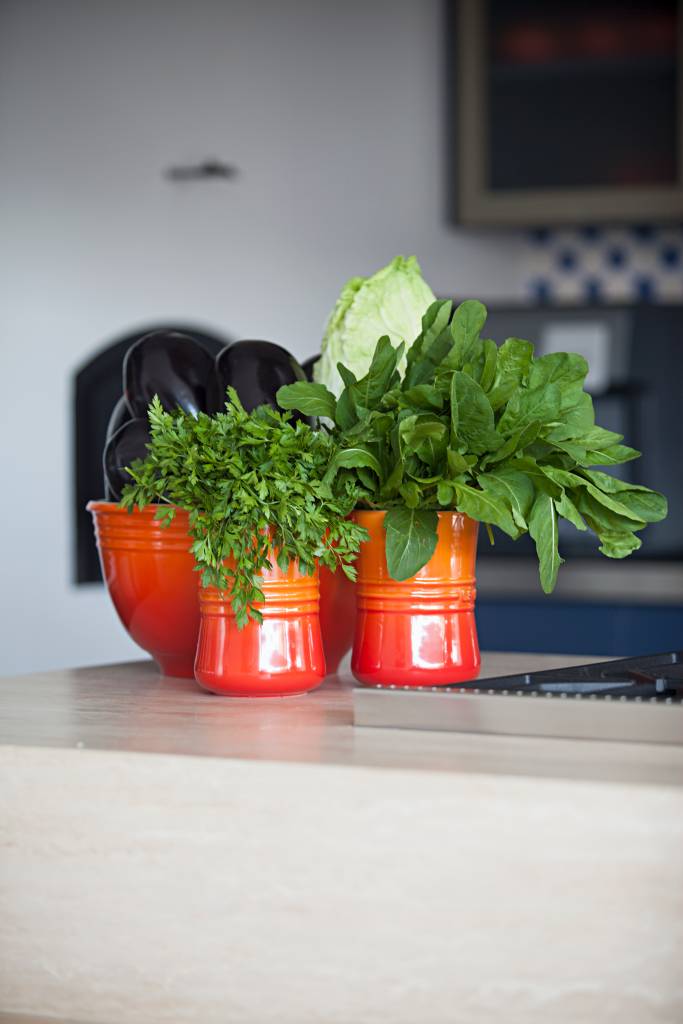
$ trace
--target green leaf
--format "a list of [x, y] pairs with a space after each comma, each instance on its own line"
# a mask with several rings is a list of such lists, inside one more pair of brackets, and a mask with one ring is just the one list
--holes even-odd
[[586, 431], [581, 431], [574, 423], [563, 423], [554, 426], [543, 435], [549, 440], [554, 441], [572, 440], [585, 449], [596, 449], [617, 444], [623, 440], [623, 435], [595, 426]]
[[498, 495], [504, 499], [510, 507], [514, 521], [520, 531], [525, 531], [528, 525], [527, 518], [534, 502], [535, 492], [533, 483], [529, 477], [522, 472], [511, 467], [503, 467], [479, 475], [478, 482], [484, 490]]
[[451, 318], [452, 306], [452, 300], [437, 300], [430, 305], [422, 319], [422, 337], [423, 341], [422, 354], [426, 352], [447, 327]]
[[[609, 510], [627, 519], [646, 522], [651, 521], [656, 521], [666, 514], [666, 508], [661, 516], [655, 513], [656, 519], [648, 519], [637, 513], [635, 509], [638, 504], [644, 505], [647, 509], [649, 514], [653, 514], [653, 508], [659, 508], [659, 503], [643, 502], [632, 500], [628, 492], [616, 498], [602, 490], [588, 481], [583, 482], [590, 496]], [[659, 500], [662, 496], [656, 495]]]
[[447, 459], [448, 474], [452, 478], [456, 477], [465, 472], [469, 469], [469, 465], [464, 456], [450, 448], [446, 451]]
[[351, 389], [357, 382], [356, 375], [351, 370], [346, 368], [341, 362], [337, 364], [337, 369], [342, 379], [344, 385], [346, 389]]
[[480, 386], [468, 375], [460, 371], [454, 371], [451, 389], [451, 409], [457, 408], [457, 426], [454, 431], [458, 441], [466, 444], [470, 451], [477, 454], [493, 451], [502, 446], [503, 438], [495, 431], [493, 411], [486, 395]]
[[365, 467], [355, 467], [357, 477], [361, 483], [371, 494], [375, 492], [377, 488], [377, 481], [371, 470]]
[[334, 396], [324, 385], [310, 382], [299, 381], [293, 384], [281, 387], [276, 394], [276, 402], [281, 408], [289, 410], [296, 410], [307, 416], [335, 418], [337, 402]]
[[589, 526], [600, 538], [617, 533], [628, 533], [640, 530], [647, 525], [644, 521], [623, 516], [600, 502], [586, 489], [581, 488], [573, 492], [572, 499]]
[[583, 385], [589, 368], [585, 358], [575, 353], [558, 352], [548, 354], [533, 360], [529, 373], [528, 384], [530, 389], [542, 387], [552, 383], [557, 383], [563, 387], [578, 382]]
[[539, 466], [535, 459], [528, 455], [515, 457], [510, 464], [515, 468], [523, 472], [533, 481], [536, 492], [540, 491], [554, 498], [559, 498], [562, 493], [562, 486], [557, 484], [548, 477], [545, 472], [546, 466]]
[[398, 460], [394, 465], [381, 489], [380, 494], [382, 499], [392, 498], [397, 494], [404, 475], [404, 465], [402, 460]]
[[577, 479], [582, 480], [587, 480], [604, 491], [610, 494], [617, 494], [627, 491], [641, 492], [649, 494], [655, 494], [649, 488], [623, 480], [613, 475], [593, 469], [582, 469], [578, 471]]
[[573, 524], [577, 530], [586, 531], [587, 527], [576, 506], [567, 493], [565, 491], [559, 499], [554, 499], [555, 507], [557, 511], [558, 515], [562, 517]]
[[453, 373], [450, 382], [450, 415], [451, 421], [450, 434], [452, 443], [456, 442], [458, 436], [459, 424], [459, 407], [458, 400], [457, 379], [455, 373]]
[[498, 350], [495, 379], [489, 397], [492, 406], [495, 412], [506, 403], [520, 386], [526, 382], [533, 355], [534, 348], [531, 342], [516, 338], [508, 338]]
[[484, 354], [484, 361], [479, 383], [482, 389], [487, 393], [492, 386], [495, 378], [498, 353], [498, 348], [495, 342], [490, 339], [483, 340]]
[[580, 464], [582, 460], [586, 457], [586, 450], [579, 445], [570, 441], [555, 441], [551, 442], [547, 440], [541, 443], [548, 445], [569, 456], [573, 462]]
[[446, 453], [448, 442], [448, 435], [445, 427], [442, 423], [443, 430], [441, 435], [433, 434], [423, 440], [416, 449], [417, 456], [433, 471], [442, 471], [444, 458]]
[[601, 449], [588, 449], [585, 456], [581, 461], [581, 465], [586, 466], [608, 466], [622, 464], [640, 457], [641, 453], [633, 448], [618, 444]]
[[405, 387], [410, 388], [434, 379], [435, 370], [452, 347], [453, 342], [448, 325], [451, 313], [452, 305], [450, 300], [433, 302], [422, 318], [422, 331], [409, 350], [407, 356], [407, 367], [405, 377]]
[[601, 541], [599, 548], [600, 552], [610, 558], [619, 559], [629, 556], [634, 551], [639, 549], [642, 545], [642, 540], [633, 533], [605, 533], [603, 532], [600, 537]]
[[451, 332], [454, 344], [450, 361], [454, 369], [461, 369], [471, 356], [472, 350], [486, 321], [487, 313], [486, 307], [480, 302], [476, 300], [466, 300], [457, 307], [451, 323]]
[[496, 525], [507, 534], [515, 540], [519, 535], [519, 530], [514, 521], [509, 503], [506, 499], [489, 491], [484, 491], [462, 483], [456, 483], [455, 487], [458, 510], [480, 522]]
[[389, 574], [394, 580], [401, 581], [411, 578], [423, 568], [433, 555], [437, 542], [438, 515], [435, 511], [415, 510], [399, 508], [387, 511], [384, 520], [384, 527], [386, 534], [385, 550]]
[[496, 451], [485, 456], [483, 463], [486, 466], [503, 461], [517, 452], [521, 452], [532, 444], [538, 436], [541, 426], [540, 421], [532, 421], [525, 426], [508, 437], [502, 446]]
[[352, 397], [353, 393], [353, 388], [356, 383], [356, 376], [342, 364], [338, 362], [337, 369], [344, 384], [344, 388], [337, 401], [335, 419], [337, 426], [345, 431], [350, 429], [357, 423], [359, 418], [356, 411], [354, 402]]
[[331, 461], [324, 478], [325, 482], [329, 484], [339, 470], [345, 468], [352, 468], [365, 467], [374, 471], [381, 480], [382, 472], [380, 463], [372, 453], [361, 447], [352, 447], [338, 451]]
[[635, 531], [644, 528], [646, 524], [632, 521], [617, 515], [597, 502], [594, 498], [584, 491], [576, 494], [576, 504], [585, 519], [588, 526], [600, 539], [600, 545], [599, 550], [608, 557], [615, 558], [621, 558], [626, 557], [641, 546], [641, 539], [635, 536]]
[[591, 396], [583, 391], [579, 383], [562, 385], [560, 408], [557, 418], [563, 423], [570, 425], [584, 433], [594, 428], [594, 410]]
[[555, 483], [561, 488], [567, 488], [571, 489], [578, 486], [582, 486], [585, 482], [583, 478], [569, 471], [550, 465], [541, 465], [539, 468], [546, 477]]
[[453, 486], [449, 483], [444, 481], [440, 481], [437, 486], [437, 499], [440, 505], [450, 507], [454, 501], [455, 493]]
[[406, 418], [399, 424], [399, 436], [402, 449], [405, 454], [415, 453], [425, 441], [432, 440], [438, 443], [446, 441], [446, 427], [441, 421], [426, 414], [418, 414]]
[[630, 483], [596, 470], [583, 470], [582, 475], [604, 493], [618, 496], [618, 501], [628, 508], [633, 517], [648, 523], [661, 521], [666, 517], [668, 510], [668, 504], [665, 496], [644, 486]]
[[392, 428], [394, 423], [394, 417], [387, 413], [374, 411], [365, 415], [361, 421], [356, 423], [344, 432], [344, 441], [350, 446], [356, 442], [377, 439], [383, 439]]
[[430, 304], [422, 317], [420, 333], [409, 348], [407, 354], [407, 363], [406, 380], [411, 384], [410, 378], [412, 368], [422, 357], [424, 349], [428, 349], [447, 327], [451, 316], [452, 304], [450, 300], [438, 300]]
[[400, 486], [399, 491], [408, 509], [414, 509], [418, 507], [420, 499], [420, 490], [417, 484], [413, 481], [407, 481]]
[[534, 421], [545, 423], [557, 418], [560, 412], [561, 400], [561, 394], [559, 386], [555, 382], [533, 389], [519, 389], [514, 393], [498, 423], [498, 431], [507, 436], [519, 431], [528, 424]]
[[361, 415], [366, 411], [373, 410], [384, 396], [390, 385], [397, 366], [404, 350], [403, 343], [394, 349], [388, 336], [382, 336], [377, 343], [368, 372], [364, 377], [351, 387], [352, 396], [357, 412]]
[[400, 403], [402, 407], [414, 408], [430, 410], [441, 410], [443, 406], [443, 397], [436, 387], [426, 384], [418, 384], [406, 390], [400, 394]]
[[453, 345], [450, 329], [446, 328], [426, 350], [424, 355], [410, 368], [405, 379], [405, 384], [410, 387], [425, 383], [431, 383], [435, 378], [437, 369], [449, 352]]
[[542, 588], [545, 593], [551, 593], [555, 586], [560, 565], [563, 561], [559, 554], [558, 545], [558, 532], [557, 515], [553, 499], [548, 494], [538, 493], [534, 502], [529, 518], [529, 532], [535, 543], [539, 562], [539, 572]]

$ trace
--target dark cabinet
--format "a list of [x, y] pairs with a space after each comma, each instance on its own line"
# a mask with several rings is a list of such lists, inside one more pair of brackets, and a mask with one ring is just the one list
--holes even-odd
[[677, 0], [577, 0], [549, 3], [545, 0], [460, 0], [456, 8], [458, 145], [457, 172], [457, 216], [462, 223], [522, 225], [579, 222], [675, 220], [683, 215], [683, 17]]

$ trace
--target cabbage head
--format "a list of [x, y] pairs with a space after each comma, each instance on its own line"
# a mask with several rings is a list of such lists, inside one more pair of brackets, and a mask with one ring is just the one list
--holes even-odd
[[[387, 334], [395, 347], [403, 340], [409, 345], [421, 331], [421, 317], [436, 297], [422, 276], [416, 257], [397, 257], [370, 277], [353, 277], [346, 283], [329, 318], [322, 343], [321, 356], [314, 368], [314, 380], [323, 384], [338, 397], [343, 386], [336, 364], [340, 361], [360, 379], [367, 372], [378, 339]], [[405, 358], [399, 366], [400, 373], [405, 371]]]

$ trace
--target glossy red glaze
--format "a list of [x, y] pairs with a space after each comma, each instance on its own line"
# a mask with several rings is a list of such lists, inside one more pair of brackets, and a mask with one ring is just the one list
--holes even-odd
[[355, 627], [356, 611], [356, 586], [344, 574], [340, 568], [335, 573], [322, 566], [320, 566], [320, 621], [328, 675], [336, 673], [342, 659], [352, 648]]
[[129, 513], [114, 503], [93, 500], [87, 507], [93, 517], [103, 576], [120, 620], [134, 641], [154, 658], [164, 675], [192, 678], [199, 627], [199, 575], [194, 570], [194, 559], [191, 553], [187, 513], [179, 511], [171, 525], [165, 528], [153, 518], [159, 506], [151, 506]]
[[229, 597], [210, 587], [200, 590], [201, 623], [195, 666], [195, 678], [202, 687], [216, 694], [239, 697], [267, 697], [300, 694], [315, 688], [322, 682], [326, 672], [320, 625], [318, 576], [303, 576], [294, 564], [284, 574], [274, 562], [274, 568], [261, 578], [265, 602], [258, 606], [263, 616], [263, 624], [251, 621], [242, 630], [238, 629]]
[[477, 523], [459, 513], [439, 512], [437, 547], [430, 561], [417, 575], [403, 582], [394, 581], [388, 574], [385, 552], [384, 512], [355, 512], [358, 522], [369, 531], [370, 539], [362, 545], [358, 561], [357, 601], [358, 607], [352, 659], [352, 673], [364, 685], [428, 686], [462, 682], [475, 679], [481, 666], [474, 613]]

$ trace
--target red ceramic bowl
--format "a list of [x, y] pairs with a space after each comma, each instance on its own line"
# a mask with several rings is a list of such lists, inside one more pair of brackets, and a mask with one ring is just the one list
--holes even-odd
[[154, 517], [158, 507], [152, 505], [130, 513], [113, 503], [93, 500], [87, 507], [92, 514], [103, 576], [121, 621], [133, 640], [153, 657], [164, 675], [192, 678], [200, 621], [198, 597], [199, 575], [194, 569], [194, 559], [191, 553], [187, 513], [178, 511], [172, 524], [165, 528]]
[[212, 587], [200, 589], [201, 624], [195, 666], [195, 678], [202, 687], [214, 693], [234, 697], [263, 697], [286, 696], [308, 692], [323, 681], [326, 669], [320, 628], [318, 575], [306, 576], [300, 573], [296, 564], [291, 564], [284, 574], [273, 558], [273, 568], [261, 576], [260, 584], [265, 600], [258, 606], [263, 618], [262, 624], [251, 620], [243, 629], [238, 629], [229, 597]]
[[336, 673], [343, 658], [352, 649], [356, 617], [356, 585], [348, 579], [340, 569], [333, 573], [322, 565], [319, 570], [320, 584], [320, 621], [328, 675]]

